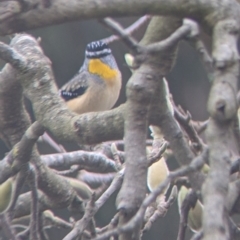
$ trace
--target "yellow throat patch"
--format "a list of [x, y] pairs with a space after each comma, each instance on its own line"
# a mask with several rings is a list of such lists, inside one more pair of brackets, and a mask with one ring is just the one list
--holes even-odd
[[89, 63], [88, 70], [90, 73], [99, 75], [102, 78], [106, 80], [110, 80], [110, 81], [115, 79], [116, 78], [118, 73], [117, 70], [115, 70], [111, 68], [100, 60], [98, 59], [92, 59], [88, 61], [90, 62]]

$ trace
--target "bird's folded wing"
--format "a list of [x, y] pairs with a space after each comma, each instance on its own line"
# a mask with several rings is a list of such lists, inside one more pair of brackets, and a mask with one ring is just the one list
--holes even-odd
[[82, 70], [76, 75], [59, 90], [59, 93], [64, 100], [67, 101], [68, 101], [84, 94], [89, 86], [88, 83], [87, 78], [88, 80], [88, 74], [86, 71]]

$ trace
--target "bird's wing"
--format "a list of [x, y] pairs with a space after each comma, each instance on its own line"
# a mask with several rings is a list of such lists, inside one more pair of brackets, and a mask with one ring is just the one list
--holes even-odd
[[67, 101], [68, 101], [84, 94], [89, 86], [88, 81], [88, 77], [89, 77], [87, 72], [83, 70], [82, 70], [76, 75], [59, 90], [59, 93], [64, 100]]

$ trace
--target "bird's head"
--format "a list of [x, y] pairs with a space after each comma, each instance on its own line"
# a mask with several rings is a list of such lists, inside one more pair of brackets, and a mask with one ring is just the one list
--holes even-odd
[[99, 40], [101, 41], [95, 41], [88, 44], [86, 48], [85, 55], [86, 59], [85, 64], [89, 72], [89, 73], [94, 74], [105, 80], [106, 80], [111, 84], [113, 80], [117, 78], [120, 74], [117, 64], [111, 50], [107, 44], [103, 41]]

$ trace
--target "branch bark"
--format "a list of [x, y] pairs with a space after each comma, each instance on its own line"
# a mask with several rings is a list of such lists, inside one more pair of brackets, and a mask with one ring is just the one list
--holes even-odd
[[[20, 32], [35, 28], [47, 26], [64, 22], [95, 18], [131, 16], [140, 16], [144, 14], [159, 15], [170, 15], [182, 18], [186, 17], [194, 19], [204, 24], [209, 28], [212, 28], [218, 20], [223, 20], [231, 16], [234, 19], [239, 19], [239, 5], [235, 0], [217, 1], [216, 0], [212, 1], [203, 0], [199, 1], [195, 0], [188, 1], [180, 0], [140, 0], [136, 1], [118, 0], [91, 0], [85, 1], [69, 0], [67, 4], [65, 0], [57, 0], [53, 1], [49, 0], [43, 0], [38, 2], [34, 0], [25, 0], [23, 4], [16, 0], [14, 1], [9, 1], [8, 14], [0, 19], [0, 35], [5, 35], [16, 32]], [[6, 3], [0, 5], [0, 12], [6, 12]]]
[[203, 221], [204, 240], [216, 239], [221, 240], [231, 239], [231, 234], [228, 223], [227, 204], [227, 197], [230, 178], [230, 171], [231, 163], [239, 154], [238, 144], [234, 132], [233, 123], [237, 113], [237, 85], [239, 74], [239, 57], [237, 47], [237, 42], [239, 31], [239, 24], [235, 21], [230, 18], [218, 23], [214, 29], [213, 36], [214, 79], [213, 85], [212, 85], [208, 102], [208, 110], [210, 114], [210, 119], [206, 130], [207, 140], [210, 150], [210, 171], [206, 182], [203, 187], [204, 210]]

